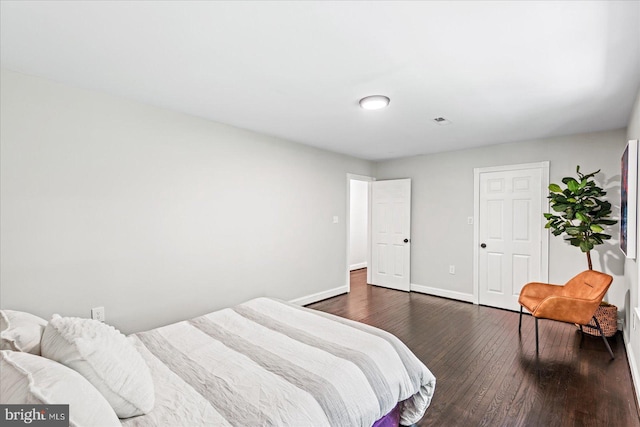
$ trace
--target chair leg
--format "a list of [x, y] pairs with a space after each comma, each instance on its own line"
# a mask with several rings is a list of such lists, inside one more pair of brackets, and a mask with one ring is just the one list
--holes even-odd
[[584, 340], [584, 336], [583, 325], [579, 325], [581, 336], [580, 345], [579, 343], [579, 348], [582, 348], [583, 340]]
[[598, 321], [596, 317], [594, 315], [593, 319], [595, 322], [596, 328], [599, 332], [611, 357], [611, 360], [615, 358], [606, 337], [605, 337]]
[[523, 308], [521, 305], [520, 309], [519, 324], [519, 332], [521, 332], [522, 318], [523, 312]]
[[522, 332], [522, 306], [520, 306], [520, 321], [518, 323], [518, 332]]
[[539, 352], [539, 347], [538, 330], [538, 319], [536, 316], [535, 321], [535, 327], [536, 345], [536, 354], [540, 353]]

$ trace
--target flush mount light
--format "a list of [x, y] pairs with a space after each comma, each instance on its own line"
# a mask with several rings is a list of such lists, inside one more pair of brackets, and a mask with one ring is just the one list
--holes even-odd
[[359, 102], [360, 106], [364, 109], [369, 110], [374, 110], [381, 109], [387, 107], [390, 101], [388, 97], [381, 95], [373, 95], [362, 98]]

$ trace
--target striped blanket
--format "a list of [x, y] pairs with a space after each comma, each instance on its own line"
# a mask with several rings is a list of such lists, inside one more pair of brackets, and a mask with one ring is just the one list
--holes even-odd
[[263, 426], [369, 426], [389, 412], [400, 402], [400, 423], [407, 425], [415, 423], [422, 417], [430, 402], [435, 388], [435, 377], [398, 338], [380, 329], [324, 313], [265, 298], [259, 298], [237, 306], [192, 319], [134, 335], [129, 337], [149, 365], [154, 379], [156, 398], [155, 408], [148, 415], [122, 420], [124, 426]]

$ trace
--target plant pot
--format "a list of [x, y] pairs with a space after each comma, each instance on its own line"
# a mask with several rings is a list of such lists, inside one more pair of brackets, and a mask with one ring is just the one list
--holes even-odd
[[[598, 321], [605, 337], [611, 337], [615, 335], [617, 331], [617, 306], [603, 302], [597, 309], [594, 315]], [[584, 325], [583, 328], [584, 333], [595, 336], [600, 336], [600, 334], [596, 328], [593, 318], [588, 325]]]

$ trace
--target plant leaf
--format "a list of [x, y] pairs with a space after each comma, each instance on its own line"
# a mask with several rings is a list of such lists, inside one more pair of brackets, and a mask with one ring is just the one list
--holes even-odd
[[569, 238], [571, 239], [567, 239], [573, 247], [574, 246], [580, 246], [581, 242], [579, 239], [575, 238]]
[[548, 187], [551, 192], [557, 193], [561, 193], [562, 191], [561, 187], [559, 185], [555, 184], [551, 183], [553, 184], [548, 185], [550, 186]]
[[565, 230], [565, 232], [571, 236], [576, 236], [581, 234], [581, 231], [579, 227], [567, 227]]
[[583, 222], [589, 222], [589, 218], [582, 213], [580, 212], [576, 212], [576, 218]]
[[576, 180], [572, 178], [573, 179], [568, 180], [566, 183], [571, 192], [575, 193], [580, 188], [579, 184]]
[[602, 219], [598, 221], [598, 223], [608, 225], [615, 225], [617, 222], [617, 220], [614, 220]]

